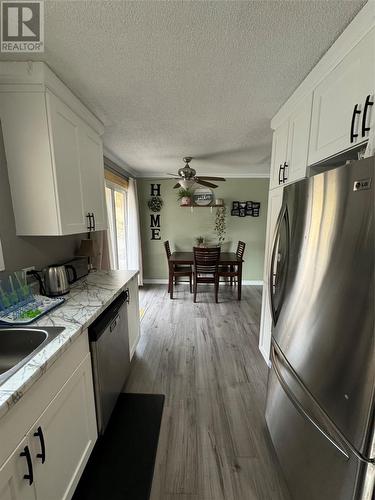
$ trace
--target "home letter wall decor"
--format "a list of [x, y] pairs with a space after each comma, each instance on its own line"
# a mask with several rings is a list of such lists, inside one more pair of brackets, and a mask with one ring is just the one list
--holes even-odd
[[[151, 211], [155, 213], [155, 212], [160, 212], [163, 204], [162, 200], [160, 197], [160, 190], [161, 184], [151, 184], [150, 194], [152, 198], [148, 202], [148, 206]], [[150, 222], [151, 236], [151, 240], [161, 240], [160, 230], [161, 222], [161, 218], [159, 213], [157, 215], [153, 214], [150, 214]]]

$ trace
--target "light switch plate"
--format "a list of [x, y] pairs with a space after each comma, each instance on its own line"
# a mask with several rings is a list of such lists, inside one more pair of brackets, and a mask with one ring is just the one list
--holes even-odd
[[0, 271], [4, 271], [5, 270], [5, 266], [4, 261], [2, 249], [1, 240], [0, 241]]

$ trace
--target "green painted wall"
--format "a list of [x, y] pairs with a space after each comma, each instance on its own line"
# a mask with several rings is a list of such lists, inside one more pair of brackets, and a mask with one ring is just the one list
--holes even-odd
[[[143, 179], [137, 179], [140, 211], [144, 275], [144, 279], [154, 279], [167, 278], [167, 266], [163, 242], [168, 239], [172, 250], [181, 250], [190, 251], [195, 243], [194, 238], [201, 235], [211, 242], [216, 243], [215, 235], [213, 231], [215, 214], [215, 208], [212, 214], [210, 208], [194, 208], [193, 214], [190, 208], [180, 208], [176, 198], [177, 190], [172, 188], [176, 181], [171, 180]], [[239, 239], [246, 241], [245, 260], [243, 275], [245, 280], [262, 280], [265, 240], [269, 179], [229, 179], [214, 190], [216, 198], [223, 198], [227, 207], [227, 226], [226, 241], [222, 247], [223, 251], [235, 251]], [[150, 219], [150, 211], [146, 203], [150, 197], [150, 183], [161, 184], [161, 194], [164, 204], [160, 213], [161, 221], [160, 241], [151, 240]], [[229, 215], [233, 200], [245, 201], [249, 200], [261, 202], [260, 217], [233, 217]]]

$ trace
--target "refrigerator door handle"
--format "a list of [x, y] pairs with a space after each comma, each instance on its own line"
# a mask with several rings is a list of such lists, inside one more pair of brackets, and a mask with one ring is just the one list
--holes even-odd
[[322, 434], [349, 460], [349, 455], [337, 441], [329, 434], [327, 430], [324, 430], [314, 417], [310, 415], [296, 398], [283, 377], [278, 367], [278, 362], [277, 357], [280, 357], [285, 363], [290, 371], [292, 371], [293, 375], [297, 382], [314, 404], [319, 407], [322, 419], [325, 418], [328, 422], [327, 426], [332, 427], [339, 438], [345, 445], [356, 457], [360, 461], [367, 464], [375, 464], [375, 459], [369, 459], [362, 456], [336, 427], [326, 414], [322, 415], [323, 411], [304, 385], [303, 383], [297, 376], [281, 352], [275, 341], [272, 341], [271, 356], [271, 361], [276, 376], [281, 386], [291, 402], [303, 417], [304, 417]]
[[270, 260], [269, 273], [269, 299], [271, 314], [273, 320], [273, 324], [276, 325], [277, 320], [278, 316], [273, 298], [278, 280], [277, 272], [274, 272], [274, 267], [277, 250], [278, 245], [277, 244], [280, 231], [283, 220], [285, 219], [285, 223], [287, 224], [287, 236], [288, 240], [286, 253], [289, 254], [289, 225], [287, 215], [287, 209], [285, 205], [281, 210], [277, 221], [273, 239], [272, 251]]

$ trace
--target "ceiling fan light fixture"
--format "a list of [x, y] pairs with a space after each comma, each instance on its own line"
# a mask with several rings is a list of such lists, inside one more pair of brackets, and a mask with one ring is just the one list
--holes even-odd
[[181, 179], [179, 182], [182, 188], [186, 189], [190, 188], [196, 183], [194, 179]]

